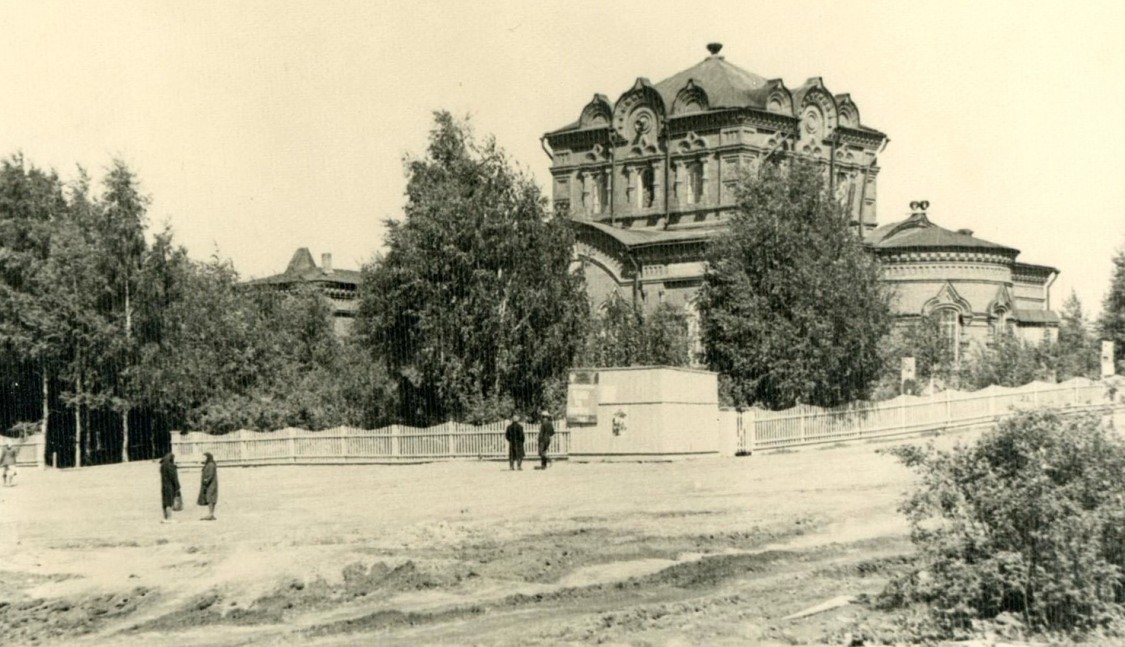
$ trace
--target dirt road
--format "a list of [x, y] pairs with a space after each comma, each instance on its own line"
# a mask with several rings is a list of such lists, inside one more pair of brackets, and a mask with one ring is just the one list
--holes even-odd
[[[779, 454], [670, 463], [557, 464], [545, 471], [510, 472], [503, 462], [459, 462], [409, 466], [221, 468], [218, 520], [206, 523], [193, 503], [198, 489], [199, 466], [180, 466], [188, 508], [170, 525], [160, 524], [158, 465], [149, 463], [42, 472], [24, 469], [17, 487], [0, 490], [0, 644], [139, 645], [406, 644], [779, 644], [837, 642], [856, 619], [870, 612], [843, 597], [880, 591], [888, 568], [911, 551], [895, 506], [912, 477], [873, 444]], [[840, 606], [798, 620], [782, 618], [832, 598]]]

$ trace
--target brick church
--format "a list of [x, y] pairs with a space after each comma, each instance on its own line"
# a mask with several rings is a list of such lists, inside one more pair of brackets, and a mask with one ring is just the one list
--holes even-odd
[[1017, 262], [1018, 250], [975, 238], [969, 230], [951, 231], [932, 223], [917, 203], [907, 220], [877, 226], [878, 156], [889, 140], [884, 133], [862, 122], [858, 105], [848, 94], [831, 92], [821, 78], [813, 77], [790, 89], [781, 79], [766, 79], [725, 61], [719, 43], [711, 43], [705, 60], [658, 83], [640, 77], [613, 102], [598, 93], [582, 108], [576, 121], [542, 136], [552, 163], [552, 194], [556, 209], [569, 216], [576, 230], [576, 258], [583, 264], [591, 303], [596, 306], [615, 292], [650, 310], [662, 302], [681, 307], [694, 319], [693, 299], [702, 282], [706, 241], [723, 229], [735, 206], [734, 184], [743, 175], [780, 156], [796, 154], [824, 165], [831, 189], [884, 267], [884, 278], [896, 287], [896, 315], [904, 322], [932, 312], [942, 319], [959, 348], [1003, 328], [1033, 341], [1057, 334], [1058, 318], [1050, 309], [1049, 287], [1058, 271], [1050, 267]]

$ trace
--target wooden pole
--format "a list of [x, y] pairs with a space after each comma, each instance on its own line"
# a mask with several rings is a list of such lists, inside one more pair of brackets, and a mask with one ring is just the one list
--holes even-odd
[[50, 410], [49, 407], [49, 381], [46, 366], [46, 362], [41, 360], [42, 402], [41, 429], [41, 442], [37, 452], [37, 464], [42, 471], [46, 468], [46, 452], [48, 433], [48, 426]]

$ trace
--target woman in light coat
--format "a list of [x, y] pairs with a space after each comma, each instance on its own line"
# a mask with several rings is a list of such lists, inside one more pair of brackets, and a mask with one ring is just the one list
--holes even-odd
[[209, 510], [208, 516], [202, 518], [202, 520], [215, 520], [214, 512], [218, 495], [217, 466], [211, 453], [204, 453], [204, 461], [201, 476], [201, 484], [200, 491], [197, 503], [201, 506], [208, 506]]

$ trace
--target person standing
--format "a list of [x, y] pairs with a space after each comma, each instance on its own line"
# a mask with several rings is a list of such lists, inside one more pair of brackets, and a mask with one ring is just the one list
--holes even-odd
[[541, 461], [541, 469], [547, 469], [549, 462], [548, 453], [553, 435], [555, 434], [553, 423], [548, 412], [545, 410], [540, 412], [540, 425], [538, 439], [538, 450]]
[[14, 485], [14, 481], [16, 474], [16, 461], [18, 450], [8, 442], [0, 452], [0, 468], [2, 468], [3, 478], [3, 486], [9, 486]]
[[214, 512], [217, 501], [218, 494], [217, 471], [217, 465], [211, 453], [205, 451], [203, 466], [201, 474], [201, 484], [199, 496], [197, 502], [201, 506], [207, 506], [209, 510], [208, 516], [202, 518], [201, 520], [215, 520]]
[[520, 416], [515, 414], [505, 433], [505, 437], [508, 443], [508, 454], [510, 470], [522, 470], [522, 461], [524, 457], [524, 447], [525, 437], [523, 427], [519, 424]]
[[160, 468], [163, 516], [162, 523], [172, 523], [171, 517], [176, 498], [182, 494], [178, 477], [178, 469], [174, 462], [174, 456], [173, 452], [169, 452], [160, 460]]

